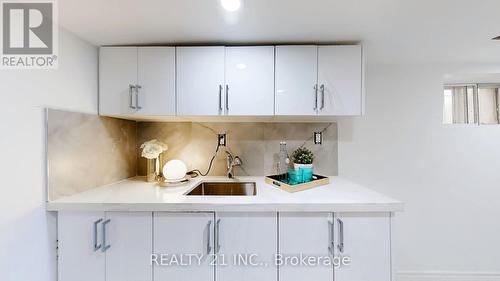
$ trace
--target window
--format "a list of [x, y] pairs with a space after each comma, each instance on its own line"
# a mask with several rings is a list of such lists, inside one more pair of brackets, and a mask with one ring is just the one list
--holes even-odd
[[479, 112], [479, 124], [499, 124], [500, 119], [499, 112], [499, 91], [500, 85], [486, 85], [484, 86], [480, 86], [478, 90]]
[[444, 90], [443, 113], [443, 124], [500, 124], [500, 119], [499, 111], [500, 103], [500, 96], [499, 94], [500, 84], [457, 84], [453, 85], [445, 85]]

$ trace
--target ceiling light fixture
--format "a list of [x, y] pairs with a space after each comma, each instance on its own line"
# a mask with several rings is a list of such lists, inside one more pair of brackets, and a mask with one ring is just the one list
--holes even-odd
[[500, 40], [500, 36], [496, 36], [498, 37], [492, 38], [492, 40]]
[[230, 12], [234, 12], [238, 10], [241, 6], [241, 0], [220, 0], [220, 3], [222, 7], [226, 10]]

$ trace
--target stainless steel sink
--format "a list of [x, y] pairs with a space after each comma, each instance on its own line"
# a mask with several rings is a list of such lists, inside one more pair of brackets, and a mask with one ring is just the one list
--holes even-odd
[[255, 182], [202, 182], [197, 186], [186, 194], [188, 196], [256, 196], [256, 186]]

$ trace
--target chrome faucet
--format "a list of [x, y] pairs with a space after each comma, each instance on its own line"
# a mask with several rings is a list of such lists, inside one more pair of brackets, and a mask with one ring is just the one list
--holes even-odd
[[240, 157], [238, 156], [233, 157], [233, 156], [230, 152], [226, 151], [227, 173], [227, 177], [230, 178], [234, 178], [234, 167], [236, 166], [240, 166], [242, 165], [242, 161]]

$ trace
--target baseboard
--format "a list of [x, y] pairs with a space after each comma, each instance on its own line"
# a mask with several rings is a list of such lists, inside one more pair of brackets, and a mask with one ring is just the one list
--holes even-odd
[[395, 281], [500, 281], [500, 272], [472, 272], [450, 271], [397, 271]]

